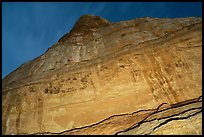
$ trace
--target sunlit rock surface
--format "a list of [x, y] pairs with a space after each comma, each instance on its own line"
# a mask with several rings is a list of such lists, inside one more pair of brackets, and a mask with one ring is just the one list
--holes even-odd
[[202, 134], [202, 35], [202, 19], [193, 17], [185, 18], [140, 18], [132, 20], [113, 23], [97, 16], [87, 15], [80, 17], [71, 31], [65, 35], [42, 55], [33, 60], [22, 65], [3, 79], [2, 86], [2, 126], [3, 134], [120, 134]]

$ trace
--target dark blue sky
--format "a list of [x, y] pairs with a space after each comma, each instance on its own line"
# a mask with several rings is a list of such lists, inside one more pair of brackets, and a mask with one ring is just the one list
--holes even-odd
[[193, 16], [202, 17], [202, 2], [134, 2], [67, 2], [53, 2], [55, 3], [47, 2], [31, 2], [27, 3], [3, 2], [2, 5], [2, 78], [4, 77], [17, 68], [22, 64], [39, 56], [55, 43], [66, 33], [70, 31], [74, 24], [81, 15], [86, 14], [91, 14], [95, 15], [100, 16], [112, 22], [127, 20], [148, 16], [151, 17], [165, 18], [166, 17], [170, 18], [181, 17], [189, 17]]

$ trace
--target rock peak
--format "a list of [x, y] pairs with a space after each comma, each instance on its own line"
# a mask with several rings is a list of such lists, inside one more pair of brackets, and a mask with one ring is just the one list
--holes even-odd
[[82, 35], [85, 35], [91, 31], [93, 29], [94, 29], [107, 26], [111, 24], [112, 23], [107, 20], [101, 17], [89, 14], [84, 14], [86, 15], [82, 15], [77, 21], [71, 31], [63, 36], [59, 41], [60, 42], [62, 42], [69, 38], [72, 35], [78, 34]]
[[101, 17], [93, 15], [87, 14], [83, 15], [82, 15], [75, 24], [72, 30], [71, 31], [72, 33], [75, 32], [87, 31], [94, 28], [103, 27], [111, 24], [108, 20], [104, 19]]
[[100, 23], [97, 25], [105, 24], [109, 24], [111, 23], [107, 20], [99, 16], [97, 16], [89, 14], [84, 14], [86, 15], [82, 15], [78, 20], [76, 23], [76, 24], [81, 23], [91, 23], [89, 24]]

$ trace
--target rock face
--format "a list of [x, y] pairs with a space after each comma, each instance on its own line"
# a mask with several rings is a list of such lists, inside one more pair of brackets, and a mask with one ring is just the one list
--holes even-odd
[[65, 35], [55, 44], [42, 55], [35, 59], [22, 65], [3, 79], [2, 86], [2, 107], [3, 112], [2, 117], [2, 126], [3, 134], [202, 134], [202, 55], [202, 19], [193, 17], [189, 18], [160, 19], [158, 18], [139, 18], [134, 20], [112, 23], [100, 17], [89, 15], [83, 15], [77, 22], [71, 31]]

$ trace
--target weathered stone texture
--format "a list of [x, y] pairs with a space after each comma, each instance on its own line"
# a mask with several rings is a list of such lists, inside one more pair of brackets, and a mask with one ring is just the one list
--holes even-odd
[[3, 95], [2, 105], [3, 109], [2, 119], [2, 126], [3, 134], [202, 134], [202, 66], [202, 19], [193, 17], [185, 18], [164, 19], [154, 18], [143, 18], [127, 21], [112, 23], [100, 17], [89, 15], [83, 15], [77, 22], [70, 33], [66, 34], [55, 44], [42, 55], [35, 59], [22, 65], [3, 79], [2, 95]]

